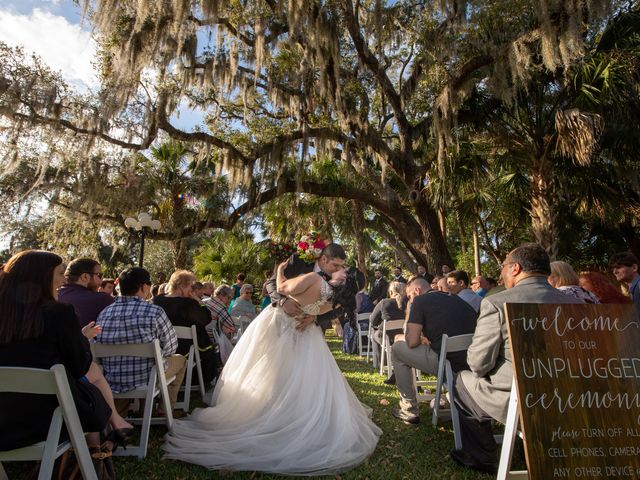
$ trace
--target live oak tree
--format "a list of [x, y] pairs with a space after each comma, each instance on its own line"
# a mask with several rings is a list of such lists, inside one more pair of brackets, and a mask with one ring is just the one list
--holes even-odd
[[[163, 136], [188, 143], [202, 161], [215, 159], [220, 173], [228, 174], [231, 195], [237, 208], [227, 205], [217, 221], [200, 220], [192, 228], [232, 227], [238, 217], [285, 193], [298, 192], [353, 200], [373, 210], [385, 230], [399, 239], [416, 262], [427, 264], [431, 271], [451, 261], [438, 211], [429, 191], [457, 151], [456, 132], [460, 125], [478, 123], [481, 110], [458, 111], [475, 91], [484, 90], [504, 104], [513, 104], [537, 75], [562, 75], [583, 55], [585, 37], [591, 27], [615, 11], [616, 1], [481, 1], [447, 0], [433, 3], [415, 0], [392, 2], [342, 0], [338, 1], [214, 0], [96, 0], [83, 3], [101, 41], [100, 62], [103, 85], [97, 96], [73, 95], [60, 79], [39, 64], [26, 68], [15, 52], [5, 52], [0, 79], [0, 112], [11, 124], [5, 147], [8, 160], [37, 132], [49, 149], [74, 144], [88, 150], [104, 144], [142, 152]], [[554, 195], [531, 196], [532, 228], [552, 251], [553, 224], [535, 219], [546, 207], [536, 207], [534, 201], [554, 202]], [[204, 115], [204, 124], [192, 130], [177, 129], [172, 116], [184, 102]], [[313, 172], [313, 162], [329, 160], [339, 165], [343, 175], [329, 180]], [[544, 171], [544, 165], [531, 171], [532, 185]], [[557, 124], [569, 132], [576, 124], [568, 121]]]

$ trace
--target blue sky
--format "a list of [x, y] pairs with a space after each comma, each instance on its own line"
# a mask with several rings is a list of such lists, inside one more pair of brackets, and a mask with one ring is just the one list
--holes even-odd
[[[34, 53], [41, 57], [50, 67], [61, 72], [64, 78], [72, 85], [80, 90], [96, 90], [99, 85], [92, 62], [95, 57], [96, 45], [91, 36], [91, 25], [81, 19], [81, 8], [70, 0], [0, 0], [0, 40], [13, 46], [21, 45], [27, 53]], [[194, 125], [202, 123], [202, 114], [181, 106], [179, 116], [172, 117], [172, 122], [176, 127], [192, 131]]]

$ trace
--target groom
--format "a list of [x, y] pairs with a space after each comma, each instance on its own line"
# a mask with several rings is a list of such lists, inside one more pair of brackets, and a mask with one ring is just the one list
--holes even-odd
[[[284, 272], [286, 278], [293, 278], [311, 272], [316, 272], [322, 276], [328, 281], [332, 274], [341, 269], [346, 279], [346, 273], [343, 268], [345, 263], [346, 255], [343, 247], [332, 242], [324, 248], [316, 263], [309, 263], [299, 258], [297, 254], [292, 255]], [[266, 288], [274, 307], [280, 307], [287, 314], [298, 319], [297, 330], [303, 330], [315, 321], [319, 325], [325, 330], [330, 327], [331, 321], [342, 313], [341, 307], [317, 316], [305, 314], [298, 303], [294, 300], [276, 293], [276, 274], [274, 273], [267, 283]]]

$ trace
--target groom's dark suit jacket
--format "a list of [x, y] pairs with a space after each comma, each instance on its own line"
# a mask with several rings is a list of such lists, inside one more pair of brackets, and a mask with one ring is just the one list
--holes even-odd
[[[309, 263], [299, 258], [296, 253], [289, 258], [288, 264], [285, 270], [285, 277], [289, 279], [308, 273], [313, 272], [315, 263]], [[316, 322], [325, 330], [331, 326], [331, 320], [340, 316], [343, 312], [343, 308], [339, 307], [316, 317]], [[274, 268], [274, 273], [271, 278], [267, 281], [266, 286], [267, 291], [271, 299], [273, 306], [277, 306], [278, 301], [282, 298], [282, 295], [278, 294], [276, 288], [276, 268]]]

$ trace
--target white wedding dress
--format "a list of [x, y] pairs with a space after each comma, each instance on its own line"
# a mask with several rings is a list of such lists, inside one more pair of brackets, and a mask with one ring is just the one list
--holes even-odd
[[[214, 391], [214, 407], [197, 410], [186, 419], [175, 421], [163, 447], [167, 458], [176, 459], [214, 469], [265, 472], [292, 475], [328, 475], [348, 470], [361, 463], [373, 452], [382, 432], [370, 419], [371, 410], [360, 403], [342, 375], [324, 339], [321, 328], [315, 325], [301, 332], [295, 329], [296, 321], [279, 309], [269, 306], [250, 324], [231, 354]], [[331, 287], [322, 279], [321, 300], [302, 308], [309, 314], [316, 315], [321, 305], [329, 300]]]

